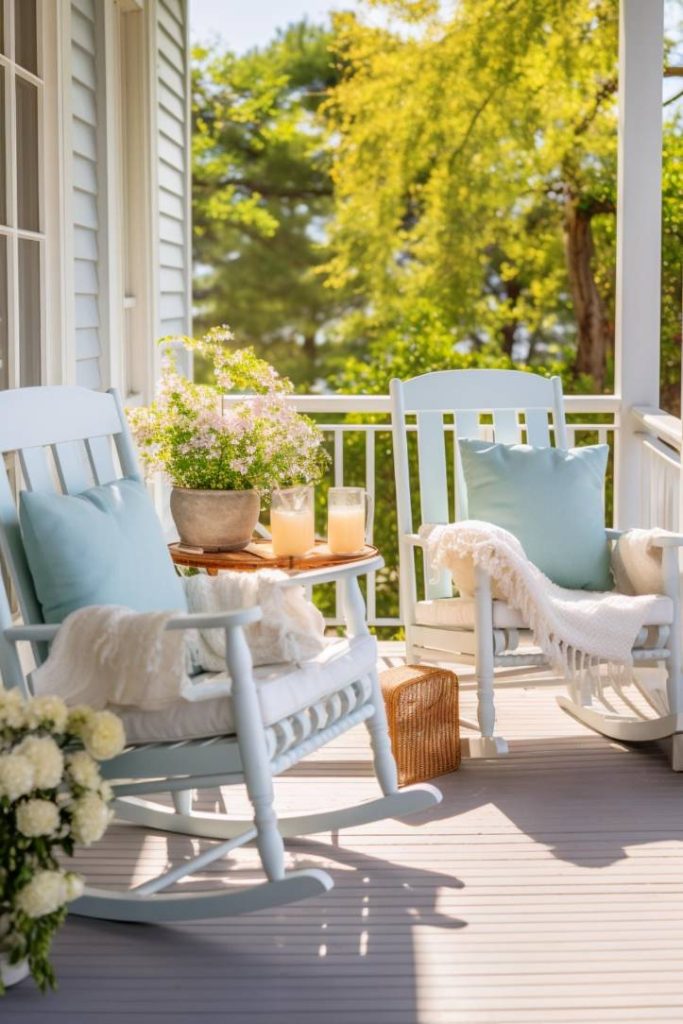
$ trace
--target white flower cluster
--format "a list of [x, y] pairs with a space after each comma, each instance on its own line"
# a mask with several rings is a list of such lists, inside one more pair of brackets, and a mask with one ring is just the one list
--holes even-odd
[[[13, 862], [22, 872], [28, 863], [32, 869], [32, 877], [17, 889], [8, 888], [11, 882], [10, 868], [0, 869], [0, 918], [5, 932], [12, 934], [15, 913], [33, 920], [54, 913], [83, 892], [83, 883], [77, 875], [60, 870], [52, 854], [45, 862], [45, 849], [70, 849], [70, 840], [87, 846], [102, 838], [110, 820], [111, 786], [102, 780], [98, 762], [116, 756], [124, 747], [125, 737], [121, 721], [111, 711], [96, 712], [87, 707], [68, 708], [59, 697], [45, 696], [24, 700], [18, 690], [4, 690], [0, 685], [0, 818], [6, 818], [7, 833], [18, 838], [13, 850]], [[84, 749], [72, 749], [79, 742]]]
[[39, 918], [58, 911], [64, 904], [79, 897], [83, 892], [83, 883], [79, 876], [72, 873], [55, 870], [39, 870], [26, 885], [21, 888], [17, 896], [17, 908], [29, 918]]

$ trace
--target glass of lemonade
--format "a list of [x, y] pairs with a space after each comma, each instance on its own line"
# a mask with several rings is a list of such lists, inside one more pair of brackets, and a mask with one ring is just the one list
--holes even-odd
[[353, 487], [332, 487], [328, 493], [328, 545], [332, 553], [342, 555], [351, 555], [360, 553], [365, 546], [371, 511], [371, 498], [363, 488]]
[[271, 509], [270, 523], [273, 551], [276, 556], [301, 556], [313, 548], [315, 543], [314, 522], [314, 488], [309, 485], [300, 486], [280, 489], [273, 491]]

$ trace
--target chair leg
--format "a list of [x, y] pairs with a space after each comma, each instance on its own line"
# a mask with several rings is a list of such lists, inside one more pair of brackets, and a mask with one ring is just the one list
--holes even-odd
[[377, 671], [373, 670], [369, 675], [371, 686], [372, 700], [375, 710], [373, 716], [366, 721], [366, 725], [370, 738], [373, 755], [375, 773], [381, 789], [385, 796], [398, 792], [398, 775], [389, 735], [384, 701]]
[[671, 767], [673, 771], [678, 772], [683, 771], [683, 734], [677, 733], [671, 737]]
[[171, 795], [173, 803], [176, 813], [189, 816], [192, 812], [193, 798], [193, 791], [191, 790], [173, 791]]
[[420, 663], [420, 656], [416, 652], [415, 646], [412, 639], [412, 631], [410, 626], [406, 625], [405, 630], [405, 648], [406, 664], [411, 665], [415, 665]]
[[241, 630], [226, 630], [226, 657], [233, 683], [233, 706], [235, 717], [237, 738], [248, 796], [254, 810], [254, 822], [257, 832], [256, 842], [264, 870], [271, 882], [284, 878], [284, 843], [278, 827], [277, 818], [273, 804], [274, 794], [269, 754], [267, 750], [259, 703], [252, 674], [251, 655]]
[[481, 737], [468, 740], [468, 753], [470, 757], [491, 757], [506, 753], [508, 749], [506, 741], [502, 738], [494, 736], [495, 722], [493, 632], [492, 609], [492, 597], [489, 577], [482, 569], [476, 568], [475, 573], [476, 582], [475, 595], [475, 640], [476, 644], [475, 665], [477, 680], [478, 705], [477, 714]]

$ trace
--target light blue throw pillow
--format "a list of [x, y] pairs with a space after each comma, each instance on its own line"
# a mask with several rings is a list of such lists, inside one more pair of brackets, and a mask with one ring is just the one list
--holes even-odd
[[20, 494], [19, 517], [24, 546], [35, 589], [47, 623], [59, 623], [73, 610], [92, 605], [123, 605], [137, 612], [187, 610], [183, 587], [171, 560], [156, 513], [143, 485], [135, 480], [124, 479], [90, 489], [76, 496], [25, 491]]
[[607, 445], [586, 446], [566, 451], [550, 447], [538, 448], [520, 444], [510, 445], [474, 440], [459, 440], [459, 449], [467, 493], [465, 505], [467, 518], [490, 522], [509, 531], [520, 541], [528, 558], [555, 583], [565, 588], [604, 591], [613, 589], [604, 519], [604, 481], [609, 450]]

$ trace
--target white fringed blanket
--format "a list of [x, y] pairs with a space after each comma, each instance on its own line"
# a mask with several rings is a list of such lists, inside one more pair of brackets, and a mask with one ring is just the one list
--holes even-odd
[[[31, 674], [35, 694], [58, 694], [70, 705], [85, 703], [93, 707], [133, 707], [156, 711], [173, 704], [192, 691], [191, 672], [225, 672], [225, 638], [223, 630], [166, 631], [165, 626], [173, 613], [137, 613], [119, 606], [94, 606], [75, 611], [63, 622], [46, 661]], [[280, 587], [286, 574], [275, 569], [252, 573], [223, 573], [215, 577], [199, 575], [184, 580], [189, 612], [212, 613], [261, 606], [263, 618], [244, 630], [255, 665], [298, 662], [314, 658], [323, 648], [324, 618], [306, 597], [303, 587]]]
[[[554, 584], [527, 558], [519, 541], [506, 530], [478, 520], [466, 520], [455, 524], [423, 526], [420, 533], [427, 550], [427, 564], [435, 571], [446, 569], [451, 573], [455, 586], [462, 595], [471, 595], [474, 588], [474, 566], [486, 570], [492, 581], [494, 596], [503, 600], [520, 612], [532, 632], [534, 639], [554, 668], [570, 678], [585, 671], [591, 675], [601, 662], [608, 662], [614, 672], [632, 666], [632, 647], [654, 604], [655, 596], [564, 589]], [[638, 574], [638, 565], [651, 561], [648, 531], [637, 531], [641, 535], [628, 544], [628, 572], [631, 577]]]

